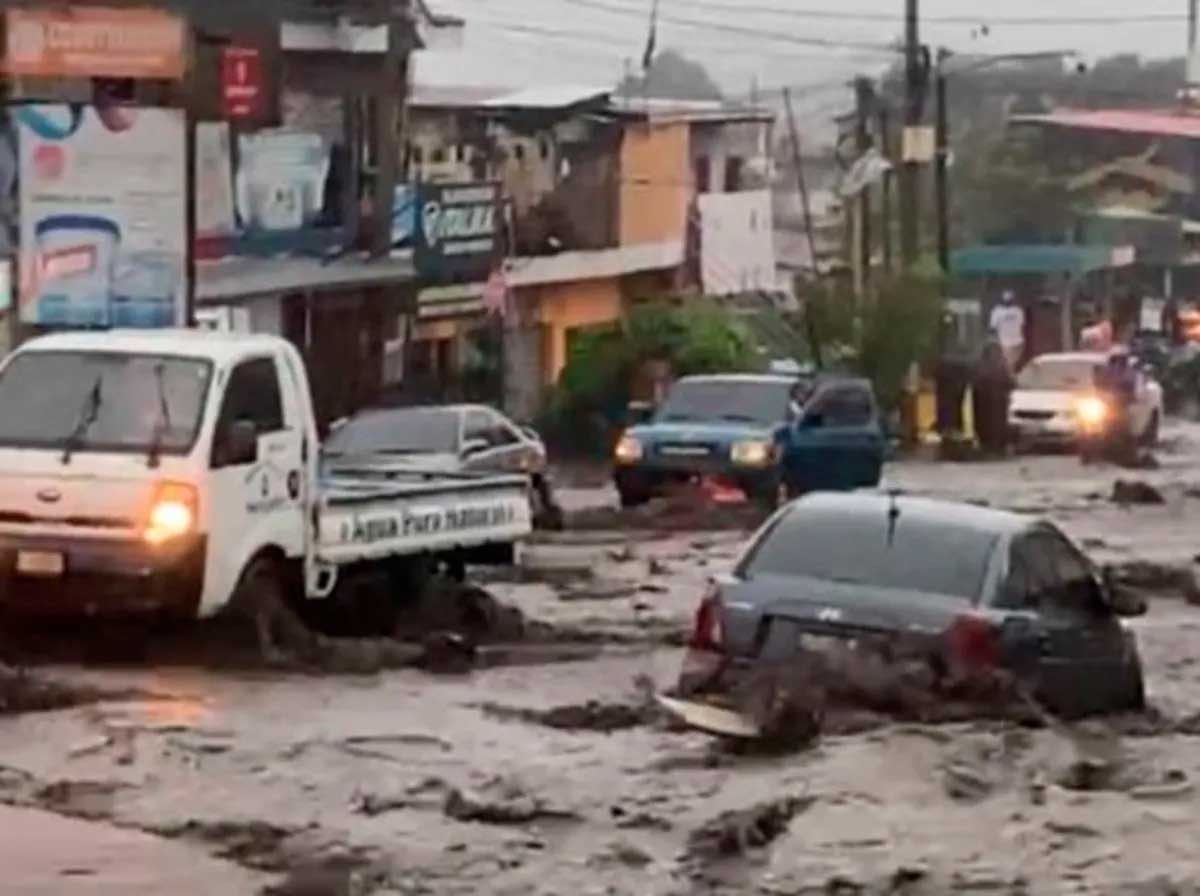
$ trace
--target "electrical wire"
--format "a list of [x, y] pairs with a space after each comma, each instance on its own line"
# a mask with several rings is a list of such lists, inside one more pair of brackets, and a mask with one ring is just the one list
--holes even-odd
[[[764, 28], [696, 19], [659, 13], [659, 21], [692, 28], [715, 30], [726, 34], [737, 34], [803, 46], [818, 47], [833, 50], [856, 49], [890, 56], [899, 53], [901, 48], [894, 44], [863, 42], [815, 37], [805, 37]], [[642, 18], [645, 12], [633, 7], [615, 5], [605, 0], [560, 0], [561, 3], [621, 15]]]
[[[1093, 25], [1182, 23], [1188, 20], [1187, 14], [1171, 13], [1116, 14], [1025, 16], [961, 15], [921, 15], [921, 24], [988, 26], [993, 27], [1032, 26], [1080, 26]], [[786, 8], [768, 5], [735, 3], [721, 0], [682, 0], [676, 3], [669, 0], [667, 5], [687, 6], [690, 10], [734, 13], [738, 15], [776, 15], [784, 18], [844, 22], [875, 22], [889, 24], [901, 24], [904, 18], [902, 12], [849, 12], [842, 10], [814, 8]], [[627, 5], [629, 11], [640, 8]]]

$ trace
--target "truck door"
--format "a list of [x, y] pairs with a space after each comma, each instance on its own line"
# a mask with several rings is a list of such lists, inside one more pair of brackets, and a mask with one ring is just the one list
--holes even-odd
[[873, 486], [878, 483], [883, 453], [883, 438], [878, 424], [871, 393], [858, 383], [837, 383], [818, 389], [805, 407], [800, 419], [792, 426], [785, 454], [785, 468], [790, 483], [801, 491], [852, 489]]
[[[304, 549], [304, 477], [302, 459], [304, 428], [299, 403], [293, 393], [285, 403], [278, 359], [270, 355], [240, 361], [228, 372], [213, 438], [206, 506], [209, 546], [205, 594], [207, 603], [222, 603], [228, 598], [244, 566], [255, 553], [267, 546], [277, 547], [290, 557], [300, 556]], [[238, 456], [231, 444], [230, 433], [234, 423], [252, 424], [256, 438], [252, 449]]]

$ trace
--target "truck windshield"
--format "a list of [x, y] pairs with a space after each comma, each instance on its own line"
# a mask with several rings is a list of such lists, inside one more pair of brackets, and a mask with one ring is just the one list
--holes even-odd
[[790, 381], [718, 380], [684, 380], [673, 387], [656, 418], [656, 422], [701, 422], [731, 421], [768, 425], [778, 423], [786, 418], [790, 394], [794, 384]]
[[[61, 449], [69, 444], [72, 451], [144, 452], [157, 440], [158, 450], [165, 454], [188, 454], [197, 437], [211, 376], [211, 363], [207, 360], [153, 355], [95, 352], [40, 351], [16, 354], [0, 375], [0, 447]], [[169, 424], [163, 420], [163, 406], [169, 407]]]

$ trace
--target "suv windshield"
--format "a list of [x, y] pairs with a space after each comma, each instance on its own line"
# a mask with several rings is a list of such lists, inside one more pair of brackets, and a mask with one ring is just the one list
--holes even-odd
[[997, 537], [991, 533], [962, 526], [940, 525], [918, 518], [900, 516], [889, 538], [889, 521], [882, 511], [877, 520], [864, 518], [861, 514], [838, 515], [822, 513], [811, 517], [798, 507], [781, 520], [746, 561], [741, 572], [746, 578], [758, 575], [795, 576], [873, 588], [949, 596], [972, 601], [978, 597]]
[[662, 408], [656, 416], [656, 422], [693, 422], [738, 421], [767, 425], [775, 424], [785, 419], [793, 383], [786, 381], [691, 380], [678, 382], [671, 390]]
[[1090, 388], [1093, 383], [1094, 367], [1103, 363], [1103, 359], [1048, 358], [1031, 362], [1018, 376], [1018, 387], [1025, 390], [1042, 391], [1073, 391]]
[[436, 409], [398, 409], [369, 411], [351, 419], [329, 437], [325, 445], [325, 453], [330, 456], [382, 453], [402, 454], [456, 453], [458, 449], [459, 429], [459, 415], [455, 411]]
[[[208, 360], [152, 355], [94, 352], [38, 351], [16, 354], [0, 375], [0, 447], [37, 448], [63, 448], [68, 442], [74, 451], [145, 451], [157, 441], [158, 451], [169, 454], [187, 454], [198, 434], [211, 375], [211, 364]], [[169, 421], [164, 418], [164, 405], [169, 411]]]

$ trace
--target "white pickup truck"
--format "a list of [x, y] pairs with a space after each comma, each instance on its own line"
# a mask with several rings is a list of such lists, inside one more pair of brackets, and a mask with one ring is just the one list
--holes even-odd
[[159, 614], [187, 618], [215, 613], [246, 589], [274, 588], [281, 597], [324, 599], [357, 573], [403, 575], [408, 567], [441, 560], [451, 563], [511, 563], [516, 544], [531, 533], [529, 482], [524, 476], [429, 473], [387, 478], [320, 473], [318, 434], [305, 367], [293, 345], [277, 337], [191, 330], [59, 334], [31, 340], [6, 359], [0, 370], [0, 601], [9, 611], [57, 615]]

